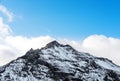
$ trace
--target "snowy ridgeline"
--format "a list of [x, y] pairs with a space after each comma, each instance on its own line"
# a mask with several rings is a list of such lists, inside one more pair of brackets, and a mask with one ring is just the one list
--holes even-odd
[[0, 67], [0, 81], [120, 81], [120, 67], [116, 65], [109, 60], [104, 58], [99, 58], [91, 55], [87, 53], [79, 52], [72, 48], [71, 46], [67, 45], [62, 45], [55, 41], [52, 42], [48, 44], [43, 48], [35, 50], [32, 49], [27, 52], [24, 56], [17, 58], [19, 59], [14, 60], [8, 64], [2, 67]]

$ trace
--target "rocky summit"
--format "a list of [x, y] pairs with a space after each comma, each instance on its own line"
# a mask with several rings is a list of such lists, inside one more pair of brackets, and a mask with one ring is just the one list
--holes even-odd
[[35, 49], [37, 50], [30, 49], [25, 55], [18, 58], [5, 65], [0, 67], [0, 81], [120, 81], [120, 67], [115, 64], [110, 60], [109, 60], [106, 58], [102, 58], [96, 57], [88, 53], [80, 52], [79, 52], [73, 48], [69, 45], [64, 45], [60, 44], [56, 41], [52, 41], [44, 47], [40, 49]]

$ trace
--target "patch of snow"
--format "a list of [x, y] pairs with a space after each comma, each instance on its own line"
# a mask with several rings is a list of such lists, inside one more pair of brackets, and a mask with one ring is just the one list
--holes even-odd
[[120, 72], [120, 67], [116, 66], [108, 61], [96, 60], [96, 63], [105, 68], [108, 69]]

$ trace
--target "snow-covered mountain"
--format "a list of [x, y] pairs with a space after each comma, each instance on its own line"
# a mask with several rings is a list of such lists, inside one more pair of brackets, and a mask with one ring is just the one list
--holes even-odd
[[120, 81], [120, 67], [116, 65], [109, 60], [105, 58], [101, 58], [93, 56], [88, 53], [79, 52], [77, 51], [69, 45], [62, 45], [55, 41], [52, 42], [48, 44], [44, 47], [40, 49], [32, 50], [34, 49], [29, 50], [24, 56], [20, 57], [15, 60], [12, 61], [8, 64], [4, 66], [0, 67], [0, 81]]

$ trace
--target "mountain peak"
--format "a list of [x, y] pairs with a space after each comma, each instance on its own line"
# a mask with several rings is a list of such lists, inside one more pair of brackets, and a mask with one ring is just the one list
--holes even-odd
[[52, 43], [53, 44], [60, 44], [55, 40], [49, 43], [48, 44]]
[[51, 42], [46, 45], [48, 48], [55, 46], [58, 46], [56, 47], [61, 46], [61, 44], [54, 40], [54, 41]]

